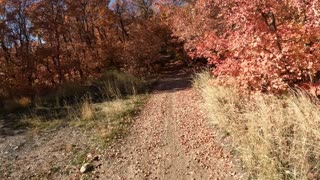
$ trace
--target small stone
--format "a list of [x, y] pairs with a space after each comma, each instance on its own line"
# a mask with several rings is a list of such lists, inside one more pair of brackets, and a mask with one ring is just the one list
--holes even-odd
[[285, 170], [285, 174], [291, 174], [291, 171], [287, 170]]
[[94, 156], [90, 153], [88, 154], [87, 155], [87, 159], [92, 159], [93, 157]]
[[93, 166], [89, 163], [85, 163], [80, 169], [81, 174], [82, 173], [85, 173], [89, 171], [93, 170]]

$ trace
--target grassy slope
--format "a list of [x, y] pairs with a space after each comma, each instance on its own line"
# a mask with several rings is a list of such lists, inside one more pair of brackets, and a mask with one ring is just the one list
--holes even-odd
[[195, 86], [200, 91], [204, 98], [205, 102], [205, 109], [207, 110], [210, 121], [230, 137], [231, 137], [234, 147], [239, 154], [247, 170], [253, 179], [320, 179], [320, 146], [319, 142], [320, 138], [320, 109], [309, 96], [301, 92], [279, 97], [264, 94], [246, 95], [241, 95], [232, 87], [224, 87], [217, 85], [213, 85], [216, 81], [207, 74], [199, 74], [195, 79]]

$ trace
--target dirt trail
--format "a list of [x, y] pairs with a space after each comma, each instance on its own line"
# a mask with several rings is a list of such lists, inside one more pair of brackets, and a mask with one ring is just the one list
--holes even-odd
[[[166, 65], [160, 80], [155, 86], [150, 98], [141, 112], [135, 119], [128, 135], [124, 138], [116, 141], [106, 149], [97, 149], [95, 144], [91, 139], [92, 132], [83, 132], [79, 129], [71, 127], [62, 127], [52, 132], [41, 133], [35, 136], [29, 133], [8, 134], [7, 132], [15, 132], [0, 125], [0, 179], [80, 179], [85, 176], [96, 179], [110, 179], [114, 180], [131, 179], [137, 180], [144, 179], [179, 180], [197, 179], [201, 180], [212, 179], [245, 179], [234, 159], [229, 152], [223, 149], [219, 137], [207, 122], [204, 113], [200, 110], [201, 98], [191, 86], [191, 77], [182, 70], [177, 72], [177, 64], [172, 63]], [[79, 172], [78, 158], [95, 148], [96, 153], [100, 155], [99, 165], [92, 172], [85, 175]]]
[[239, 173], [233, 161], [233, 157], [222, 149], [221, 144], [217, 142], [216, 136], [204, 117], [203, 113], [199, 107], [201, 101], [195, 90], [190, 87], [190, 79], [183, 73], [179, 74], [168, 74], [159, 82], [145, 107], [141, 113], [136, 119], [129, 136], [116, 144], [108, 150], [106, 162], [101, 168], [101, 179], [161, 179], [165, 180], [188, 179], [243, 179], [243, 175]]

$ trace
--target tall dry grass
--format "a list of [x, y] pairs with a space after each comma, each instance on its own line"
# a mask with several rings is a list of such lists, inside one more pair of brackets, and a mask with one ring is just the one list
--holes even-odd
[[263, 94], [247, 95], [239, 94], [236, 88], [230, 86], [226, 87], [215, 85], [216, 79], [211, 78], [209, 74], [198, 74], [194, 83], [196, 87], [202, 94], [205, 101], [205, 105], [210, 121], [218, 127], [222, 132], [226, 132], [231, 137], [234, 147], [239, 154], [246, 169], [252, 179], [320, 179], [320, 109], [309, 96], [301, 91], [295, 92], [279, 97]]
[[81, 103], [80, 107], [80, 111], [79, 109], [81, 115], [80, 116], [81, 119], [84, 120], [91, 120], [94, 116], [94, 108], [89, 98], [87, 98]]
[[90, 97], [92, 102], [100, 102], [108, 100], [120, 99], [129, 96], [133, 95], [142, 94], [148, 92], [149, 86], [149, 82], [142, 79], [126, 73], [114, 70], [110, 70], [105, 72], [100, 78], [96, 79], [92, 79], [85, 82], [66, 82], [56, 89], [48, 90], [47, 94], [43, 95], [39, 95], [35, 94], [35, 97], [24, 97], [19, 94], [15, 95], [18, 97], [11, 97], [0, 88], [0, 113], [14, 112], [18, 110], [27, 110], [40, 107], [53, 108], [62, 108], [66, 106], [75, 105], [82, 103], [85, 98]]
[[108, 71], [95, 83], [104, 97], [108, 99], [114, 99], [114, 98], [118, 99], [128, 95], [135, 95], [139, 93], [145, 93], [147, 90], [148, 83], [147, 82], [143, 80], [128, 74], [123, 73], [116, 71]]

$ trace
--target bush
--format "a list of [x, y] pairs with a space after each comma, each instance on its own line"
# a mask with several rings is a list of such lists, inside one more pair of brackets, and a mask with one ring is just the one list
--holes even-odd
[[3, 104], [2, 107], [2, 109], [0, 109], [0, 113], [2, 111], [11, 112], [25, 109], [31, 106], [32, 103], [30, 98], [26, 97], [21, 97], [19, 98], [15, 98], [11, 99], [7, 98], [2, 100], [0, 98], [0, 105]]
[[[217, 76], [233, 76], [235, 80], [234, 83], [244, 90], [265, 92], [280, 93], [285, 92], [296, 84], [304, 82], [312, 83], [318, 80], [317, 74], [320, 70], [320, 53], [319, 49], [320, 45], [320, 30], [318, 13], [314, 13], [320, 11], [318, 2], [294, 1], [296, 0], [282, 1], [275, 0], [267, 1], [257, 1], [253, 2], [245, 0], [213, 1], [208, 0], [200, 0], [172, 10], [169, 18], [171, 26], [175, 36], [184, 44], [185, 49], [192, 58], [206, 58], [208, 62], [216, 67], [212, 72]], [[219, 79], [223, 82], [226, 79]]]

